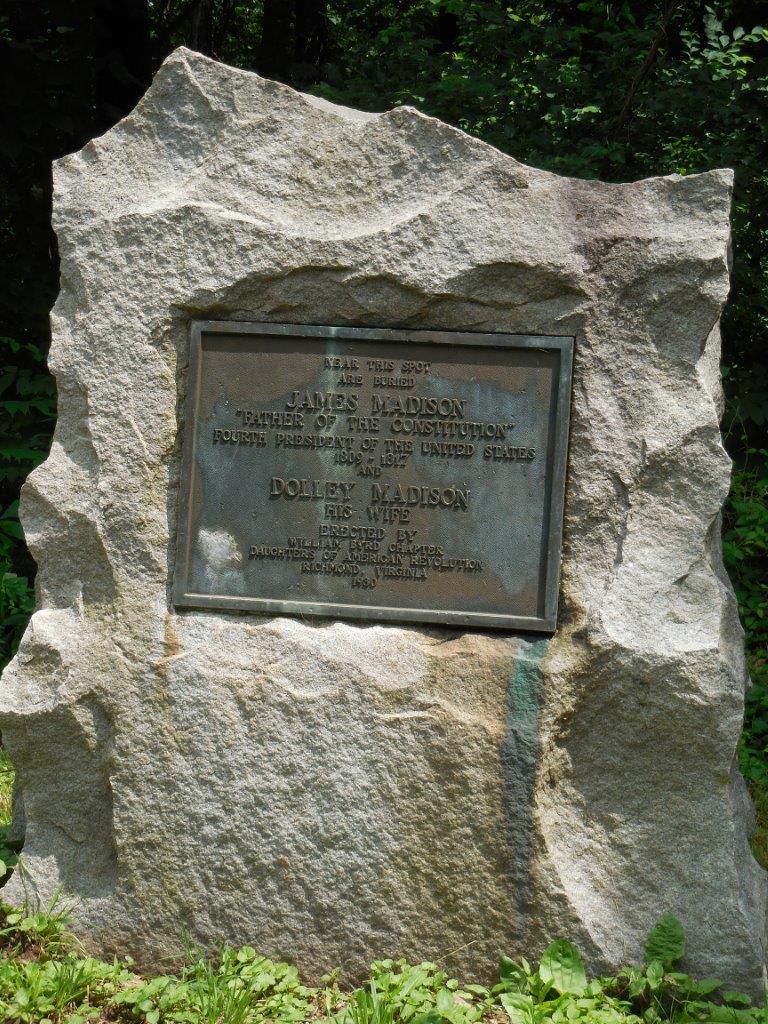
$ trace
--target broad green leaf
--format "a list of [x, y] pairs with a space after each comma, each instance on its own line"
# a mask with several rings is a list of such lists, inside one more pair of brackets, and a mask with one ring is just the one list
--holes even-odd
[[654, 961], [659, 961], [665, 969], [669, 969], [677, 962], [682, 959], [685, 953], [685, 936], [681, 923], [672, 913], [665, 913], [657, 921], [649, 936], [645, 945], [645, 961], [647, 965]]
[[648, 985], [652, 991], [657, 989], [663, 980], [664, 970], [662, 963], [657, 960], [653, 960], [648, 965], [646, 975]]
[[436, 1006], [438, 1013], [444, 1016], [449, 1015], [455, 1006], [452, 993], [446, 989], [442, 989], [437, 993]]
[[518, 964], [509, 957], [502, 956], [500, 962], [499, 973], [502, 986], [511, 986], [518, 990], [522, 990], [525, 987], [528, 971], [522, 966]]
[[475, 995], [479, 995], [486, 998], [489, 994], [489, 989], [485, 986], [473, 983], [463, 985], [462, 991], [465, 991]]
[[707, 978], [694, 982], [690, 990], [697, 995], [702, 996], [708, 995], [714, 992], [722, 986], [722, 981], [717, 978]]
[[644, 995], [649, 984], [648, 978], [639, 972], [637, 974], [630, 977], [627, 991], [630, 998], [633, 999]]
[[511, 958], [505, 955], [500, 956], [499, 969], [500, 979], [505, 980], [511, 977], [515, 977], [518, 971], [517, 965], [515, 963]]
[[532, 997], [521, 993], [504, 993], [500, 998], [501, 1004], [509, 1017], [512, 1024], [533, 1024], [535, 1019], [533, 1002]]
[[750, 997], [742, 993], [734, 991], [728, 991], [723, 993], [723, 999], [727, 1004], [742, 1006], [751, 1006], [751, 1001]]
[[539, 969], [539, 975], [543, 982], [549, 985], [561, 994], [569, 993], [580, 995], [586, 990], [587, 980], [583, 962], [581, 956], [572, 944], [562, 938], [553, 942], [543, 954]]

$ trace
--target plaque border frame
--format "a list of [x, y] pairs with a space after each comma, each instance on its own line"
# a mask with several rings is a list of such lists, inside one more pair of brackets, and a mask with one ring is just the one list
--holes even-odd
[[[177, 509], [175, 556], [171, 604], [178, 609], [219, 609], [237, 612], [361, 620], [383, 623], [414, 623], [552, 633], [556, 629], [558, 609], [575, 337], [415, 329], [402, 329], [296, 324], [232, 320], [192, 320], [189, 327], [190, 346], [183, 424], [183, 445]], [[187, 586], [191, 547], [189, 514], [194, 472], [194, 432], [188, 426], [196, 421], [203, 335], [211, 333], [241, 335], [361, 341], [555, 350], [560, 352], [560, 369], [554, 415], [556, 426], [554, 441], [546, 557], [544, 615], [535, 617], [439, 609], [375, 606], [191, 593]]]

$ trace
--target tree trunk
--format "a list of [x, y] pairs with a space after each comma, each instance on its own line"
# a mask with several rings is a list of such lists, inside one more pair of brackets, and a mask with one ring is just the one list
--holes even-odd
[[259, 73], [266, 77], [272, 78], [291, 85], [292, 75], [294, 35], [294, 3], [290, 0], [263, 0], [262, 35], [258, 68]]
[[133, 108], [150, 83], [152, 70], [148, 0], [99, 0], [91, 5], [91, 17], [92, 33], [90, 58], [94, 68], [94, 95], [100, 132], [106, 130]]
[[190, 34], [190, 47], [208, 56], [213, 56], [213, 0], [197, 0], [192, 10]]
[[293, 72], [294, 84], [305, 87], [318, 81], [321, 76], [321, 67], [327, 45], [328, 29], [326, 14], [326, 0], [297, 0], [295, 11], [295, 42], [294, 46], [295, 64]]

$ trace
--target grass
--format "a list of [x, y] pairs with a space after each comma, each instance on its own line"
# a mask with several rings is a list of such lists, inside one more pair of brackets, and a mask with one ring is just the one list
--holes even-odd
[[685, 945], [681, 927], [672, 915], [663, 915], [648, 940], [644, 966], [627, 968], [610, 978], [588, 979], [578, 952], [566, 940], [555, 941], [543, 955], [538, 968], [502, 958], [498, 983], [491, 987], [459, 983], [434, 964], [384, 960], [373, 964], [369, 980], [355, 989], [340, 988], [336, 975], [328, 976], [318, 988], [304, 985], [295, 967], [263, 957], [252, 948], [224, 949], [214, 958], [194, 954], [178, 973], [147, 978], [135, 972], [130, 960], [106, 962], [81, 954], [66, 930], [66, 914], [55, 907], [28, 912], [0, 904], [0, 1019], [5, 1024], [295, 1024], [536, 1024], [579, 1021], [585, 1024], [649, 1024], [702, 1021], [768, 1024], [768, 1007], [753, 1007], [747, 997], [726, 990], [716, 978], [698, 982], [676, 969]]

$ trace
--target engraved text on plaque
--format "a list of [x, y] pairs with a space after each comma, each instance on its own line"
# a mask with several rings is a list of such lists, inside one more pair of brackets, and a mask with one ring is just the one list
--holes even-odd
[[182, 606], [552, 631], [556, 618], [573, 338], [205, 321], [192, 327], [174, 604]]

